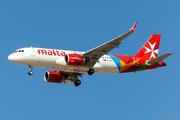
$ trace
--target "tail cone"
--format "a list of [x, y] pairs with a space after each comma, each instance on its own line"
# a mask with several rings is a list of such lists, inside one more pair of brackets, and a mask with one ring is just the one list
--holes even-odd
[[162, 66], [166, 66], [166, 63], [165, 62], [161, 62]]

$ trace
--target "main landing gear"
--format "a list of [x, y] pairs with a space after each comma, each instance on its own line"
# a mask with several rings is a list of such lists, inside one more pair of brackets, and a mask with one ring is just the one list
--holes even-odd
[[[74, 83], [74, 84], [77, 88], [81, 83], [81, 81], [77, 79], [76, 80]], [[91, 75], [96, 71], [94, 69], [90, 68], [87, 73], [90, 75]]]
[[76, 80], [74, 83], [74, 84], [77, 88], [81, 83], [81, 81], [80, 80]]
[[87, 70], [88, 75], [91, 75], [95, 72], [93, 68], [92, 68], [90, 63], [88, 61], [86, 64], [89, 68], [88, 72]]
[[29, 70], [28, 75], [32, 75], [34, 73], [32, 72], [33, 66], [31, 65], [29, 65], [30, 71]]
[[[77, 88], [81, 83], [81, 81], [77, 79], [74, 83], [74, 84]], [[87, 73], [90, 75], [91, 75], [96, 71], [94, 69], [90, 68]]]
[[88, 71], [88, 74], [91, 75], [95, 72], [94, 69], [90, 68]]

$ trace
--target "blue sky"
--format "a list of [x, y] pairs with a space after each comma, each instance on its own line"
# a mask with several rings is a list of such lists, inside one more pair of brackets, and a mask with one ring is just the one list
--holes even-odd
[[[106, 1], [108, 0], [99, 1], [95, 0], [87, 1], [80, 0], [76, 1], [71, 0], [63, 1], [53, 0], [49, 1], [45, 0], [1, 0], [0, 9], [0, 32], [1, 66], [0, 73], [1, 77], [0, 92], [0, 118], [4, 120], [16, 119], [23, 120], [41, 119], [46, 120], [52, 119], [56, 120], [63, 119], [70, 120], [74, 119], [83, 120], [100, 120], [98, 119], [108, 120], [112, 119], [117, 120], [121, 119], [126, 120], [138, 119], [139, 120], [157, 120], [161, 119], [166, 120], [180, 119], [180, 97], [180, 93], [179, 56], [179, 49], [180, 13], [180, 1], [176, 0], [157, 0], [146, 1], [140, 0], [123, 0], [125, 1], [116, 0]], [[82, 83], [78, 88], [71, 84], [55, 84], [44, 82], [44, 72], [52, 69], [34, 67], [32, 76], [28, 76], [29, 67], [18, 65], [8, 61], [7, 57], [17, 49], [24, 47], [39, 47], [59, 49], [72, 50], [87, 51], [112, 39], [128, 31], [135, 22], [139, 22], [134, 33], [123, 41], [119, 49], [115, 49], [109, 53], [124, 55], [134, 55], [142, 46], [152, 34], [162, 34], [159, 55], [169, 52], [174, 52], [171, 56], [164, 60], [168, 65], [162, 68], [156, 69], [150, 72], [142, 71], [143, 72], [120, 74], [112, 74], [98, 73], [91, 76], [85, 74], [81, 79]]]

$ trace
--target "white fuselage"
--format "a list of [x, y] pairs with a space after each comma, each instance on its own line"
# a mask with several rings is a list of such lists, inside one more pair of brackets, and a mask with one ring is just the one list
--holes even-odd
[[[88, 73], [86, 72], [90, 69], [89, 68], [87, 65], [79, 66], [74, 66], [66, 65], [64, 61], [64, 58], [65, 54], [77, 54], [81, 55], [85, 52], [73, 51], [61, 50], [51, 49], [39, 48], [35, 48], [29, 47], [31, 48], [26, 48], [18, 49], [16, 52], [9, 55], [8, 59], [13, 62], [18, 64], [25, 65], [30, 65], [34, 66], [39, 67], [53, 68], [61, 71], [77, 73]], [[114, 73], [119, 73], [119, 70], [117, 66], [109, 55], [104, 55], [98, 60], [100, 61], [96, 63], [93, 68], [94, 68], [95, 72]]]

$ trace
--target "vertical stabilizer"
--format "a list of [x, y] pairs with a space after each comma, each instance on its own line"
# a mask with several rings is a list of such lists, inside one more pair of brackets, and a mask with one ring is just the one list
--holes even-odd
[[159, 47], [161, 35], [157, 34], [153, 34], [149, 39], [139, 51], [134, 57], [142, 58], [145, 59], [150, 60], [156, 58], [157, 58]]

